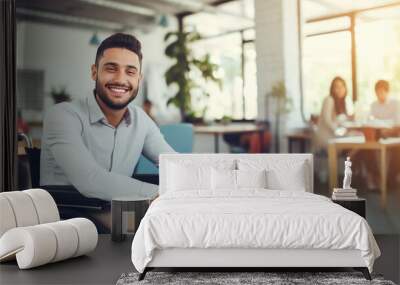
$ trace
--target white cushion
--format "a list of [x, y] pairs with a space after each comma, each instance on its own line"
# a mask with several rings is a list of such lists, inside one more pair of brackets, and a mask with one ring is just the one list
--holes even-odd
[[239, 170], [249, 170], [258, 171], [267, 170], [267, 188], [275, 190], [304, 191], [307, 189], [311, 188], [309, 183], [313, 183], [306, 178], [310, 176], [308, 173], [309, 167], [305, 161], [297, 161], [288, 159], [272, 160], [259, 160], [239, 159], [237, 162]]
[[57, 250], [57, 241], [52, 230], [42, 225], [34, 225], [36, 226], [20, 227], [14, 228], [6, 232], [0, 239], [0, 259], [1, 261], [5, 260], [16, 259], [20, 269], [26, 269], [42, 265], [51, 262], [55, 255]]
[[69, 258], [74, 256], [77, 250], [78, 246], [78, 240], [79, 242], [78, 234], [75, 230], [71, 228], [71, 224], [64, 222], [57, 222], [53, 223], [44, 224], [43, 226], [49, 228], [55, 237], [57, 242], [61, 246], [57, 246], [55, 255], [50, 262], [55, 262]]
[[168, 162], [167, 167], [168, 176], [167, 177], [167, 191], [174, 191], [197, 190], [212, 190], [211, 179], [211, 169], [234, 169], [235, 165], [234, 161], [216, 161], [212, 163], [207, 162], [206, 160], [193, 162], [189, 161], [181, 160], [183, 161], [176, 160], [178, 161]]
[[96, 228], [92, 222], [86, 219], [80, 218], [72, 219], [48, 224], [44, 224], [26, 227], [17, 227], [6, 232], [0, 239], [0, 260], [7, 259], [16, 255], [17, 262], [20, 269], [26, 269], [36, 267], [47, 263], [54, 262], [85, 254], [93, 250], [97, 244], [97, 232]]
[[2, 195], [0, 195], [0, 237], [6, 232], [11, 229], [16, 227], [16, 221], [10, 202]]
[[237, 187], [240, 188], [267, 188], [267, 172], [264, 168], [263, 170], [236, 170], [237, 179]]
[[78, 240], [79, 240], [77, 249], [73, 257], [79, 256], [87, 253], [95, 249], [97, 245], [98, 239], [98, 235], [96, 227], [90, 220], [83, 218], [74, 218], [64, 221], [70, 224], [74, 227], [78, 235]]
[[8, 192], [4, 192], [0, 194], [7, 199], [11, 206], [15, 219], [17, 227], [25, 226], [29, 226], [38, 224], [39, 222], [38, 216], [33, 202], [29, 195], [28, 195], [22, 191], [12, 191]]
[[[226, 167], [216, 167], [217, 168], [259, 171], [276, 169], [288, 175], [284, 180], [294, 174], [289, 172], [295, 169], [284, 164], [303, 165], [305, 169], [305, 178], [298, 179], [304, 181], [305, 185], [301, 185], [304, 182], [299, 181], [290, 184], [293, 185], [278, 185], [282, 188], [293, 188], [294, 185], [296, 190], [313, 192], [313, 154], [214, 154], [204, 153], [178, 154], [160, 154], [160, 179], [159, 190], [161, 195], [169, 191], [176, 191], [170, 188], [175, 183], [170, 179], [180, 179], [178, 174], [173, 176], [170, 172], [171, 168], [169, 167], [172, 162], [186, 166], [193, 166], [214, 167], [219, 164]], [[181, 185], [182, 189], [187, 186], [191, 191], [198, 190], [198, 186], [185, 182], [185, 185]], [[214, 192], [211, 190], [205, 190], [204, 193], [209, 192]], [[207, 180], [201, 183], [207, 185]], [[275, 185], [273, 179], [271, 185]], [[234, 167], [239, 163], [239, 167]], [[212, 187], [210, 182], [208, 186]], [[211, 181], [211, 177], [207, 178]]]
[[211, 186], [212, 190], [216, 191], [221, 190], [236, 190], [237, 186], [236, 179], [236, 170], [224, 169], [220, 169], [212, 168], [211, 171]]
[[48, 192], [41, 189], [30, 189], [28, 190], [24, 190], [23, 193], [28, 194], [34, 203], [35, 209], [38, 216], [38, 220], [39, 224], [54, 222], [60, 220], [60, 218], [57, 206], [54, 201], [52, 197]]
[[170, 163], [168, 171], [169, 171], [170, 175], [168, 178], [168, 188], [172, 191], [183, 191], [191, 189], [210, 189], [210, 174], [211, 168], [194, 165], [185, 166], [180, 164]]
[[213, 168], [211, 172], [212, 190], [217, 191], [221, 191], [228, 192], [242, 189], [243, 188], [266, 188], [267, 184], [266, 170], [250, 170], [252, 171], [244, 170], [237, 170], [215, 169]]
[[52, 197], [47, 191], [40, 189], [29, 189], [31, 190], [6, 192], [0, 193], [0, 261], [12, 260], [16, 258], [20, 269], [26, 269], [42, 265], [51, 262], [56, 262], [65, 259], [85, 254], [91, 251], [96, 247], [98, 239], [97, 230], [95, 226], [90, 220], [82, 218], [77, 218], [64, 221], [59, 221], [59, 215], [57, 207]]

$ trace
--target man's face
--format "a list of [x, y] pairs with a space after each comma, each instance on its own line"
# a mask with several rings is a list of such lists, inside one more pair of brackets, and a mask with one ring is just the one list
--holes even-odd
[[96, 81], [96, 93], [100, 100], [108, 107], [115, 110], [120, 110], [124, 108], [137, 96], [139, 85], [141, 78], [139, 58], [137, 54], [127, 49], [121, 48], [109, 48], [104, 51], [103, 56], [99, 59], [98, 66], [92, 64], [92, 79]]
[[382, 88], [378, 88], [376, 91], [376, 95], [379, 102], [383, 104], [383, 102], [384, 104], [388, 95], [388, 91], [386, 89]]

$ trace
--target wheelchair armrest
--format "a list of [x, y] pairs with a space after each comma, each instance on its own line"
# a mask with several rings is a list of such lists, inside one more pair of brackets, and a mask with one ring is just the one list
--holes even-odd
[[157, 174], [133, 174], [132, 178], [139, 180], [143, 182], [151, 183], [152, 184], [159, 185], [159, 175]]
[[103, 209], [110, 206], [110, 202], [95, 198], [89, 198], [81, 194], [75, 187], [68, 185], [45, 185], [39, 187], [47, 191], [48, 191], [55, 201], [58, 207], [64, 207], [85, 208], [98, 209]]

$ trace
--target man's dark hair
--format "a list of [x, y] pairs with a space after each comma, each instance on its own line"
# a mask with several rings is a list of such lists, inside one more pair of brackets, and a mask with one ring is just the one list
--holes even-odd
[[105, 50], [111, 48], [124, 48], [129, 50], [133, 52], [138, 55], [140, 64], [142, 63], [142, 59], [141, 44], [139, 40], [135, 37], [132, 35], [120, 33], [116, 33], [103, 40], [99, 46], [97, 50], [95, 62], [96, 66], [98, 66], [98, 63], [100, 59], [103, 55]]
[[389, 82], [385, 80], [380, 80], [376, 82], [375, 87], [375, 91], [377, 91], [379, 89], [383, 89], [387, 92], [389, 92], [389, 87], [390, 89]]

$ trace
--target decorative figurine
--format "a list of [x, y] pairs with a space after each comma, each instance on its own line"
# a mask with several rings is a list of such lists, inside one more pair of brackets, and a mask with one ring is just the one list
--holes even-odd
[[351, 171], [352, 162], [350, 161], [350, 157], [347, 157], [346, 161], [345, 162], [344, 178], [343, 183], [343, 189], [352, 189], [351, 185], [352, 169]]

